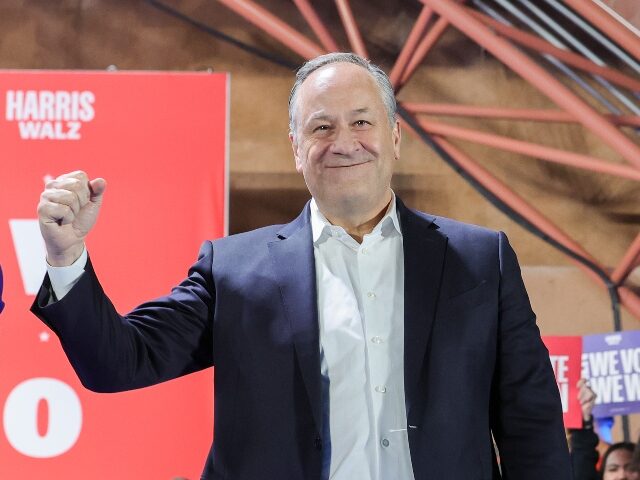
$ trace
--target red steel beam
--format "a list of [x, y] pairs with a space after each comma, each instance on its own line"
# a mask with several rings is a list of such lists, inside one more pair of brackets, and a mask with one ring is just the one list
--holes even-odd
[[578, 0], [564, 0], [569, 5], [578, 13], [598, 28], [640, 61], [640, 43], [637, 36], [615, 19], [605, 10], [592, 1]]
[[429, 120], [422, 119], [418, 121], [426, 131], [432, 134], [457, 138], [517, 153], [535, 157], [543, 160], [616, 176], [637, 181], [640, 181], [640, 170], [630, 166], [608, 163], [590, 156], [574, 153], [489, 133], [459, 127]]
[[[580, 102], [576, 103], [571, 93], [558, 88], [553, 81], [555, 93], [539, 84], [549, 80], [529, 64], [529, 58], [521, 54], [507, 43], [494, 36], [480, 24], [458, 7], [450, 4], [447, 0], [422, 0], [441, 15], [451, 17], [456, 26], [533, 84], [573, 115], [579, 118], [586, 113], [589, 118], [580, 123], [597, 132], [593, 127], [606, 127], [601, 136], [606, 137], [612, 127], [601, 117]], [[588, 259], [596, 265], [598, 264], [585, 250], [525, 201], [494, 177], [487, 171], [444, 139], [436, 136], [434, 140], [479, 181], [509, 206], [523, 215], [536, 226], [569, 249]], [[218, 0], [222, 3], [278, 40], [303, 57], [310, 58], [324, 53], [319, 46], [260, 6], [249, 0]], [[347, 1], [343, 0], [336, 0], [347, 34], [356, 53], [367, 57], [366, 51]], [[626, 287], [622, 286], [618, 289], [622, 303], [637, 317], [640, 318], [640, 297]], [[611, 142], [607, 142], [626, 157], [628, 146], [618, 138]], [[625, 274], [622, 270], [626, 262], [635, 263], [626, 259], [636, 247], [636, 241], [621, 263], [619, 276]], [[555, 98], [567, 93], [571, 94], [568, 101], [559, 101]], [[597, 280], [601, 280], [592, 270], [586, 269], [587, 273]], [[512, 65], [524, 60], [524, 66], [519, 67]], [[424, 53], [425, 56], [432, 45], [428, 45]], [[498, 52], [506, 46], [506, 53]], [[631, 153], [636, 154], [637, 149], [631, 148]], [[413, 56], [414, 60], [418, 58], [416, 50]], [[406, 80], [411, 75], [405, 75]], [[595, 113], [595, 119], [590, 117]], [[628, 158], [633, 164], [637, 163]]]
[[640, 169], [640, 148], [620, 131], [580, 98], [544, 69], [515, 47], [495, 34], [461, 6], [450, 0], [421, 0], [439, 14], [480, 45], [487, 49], [497, 58], [536, 87], [558, 105], [578, 119], [584, 126], [602, 139], [607, 144], [636, 167]]
[[618, 293], [622, 304], [633, 314], [640, 320], [640, 297], [632, 290], [627, 287], [622, 286], [618, 288]]
[[[597, 262], [591, 255], [540, 212], [533, 207], [525, 200], [481, 166], [442, 137], [434, 136], [434, 141], [439, 145], [450, 155], [469, 173], [480, 183], [511, 208], [522, 215], [535, 226], [570, 250], [597, 264]], [[599, 276], [589, 269], [592, 278], [600, 280]]]
[[[429, 103], [403, 102], [402, 105], [408, 110], [418, 114], [423, 114], [462, 117], [471, 117], [514, 120], [548, 122], [571, 123], [578, 123], [578, 121], [565, 111], [545, 109], [525, 109], [498, 107], [476, 106], [456, 104], [433, 104]], [[620, 126], [627, 126], [640, 127], [640, 116], [627, 115], [606, 114], [603, 116], [613, 123]]]
[[416, 49], [404, 71], [396, 90], [399, 90], [410, 78], [432, 48], [437, 42], [449, 25], [449, 22], [444, 18], [439, 18], [431, 28], [425, 35]]
[[[538, 228], [573, 252], [587, 259], [597, 265], [597, 261], [585, 249], [572, 239], [540, 212], [532, 206], [525, 200], [473, 159], [442, 137], [435, 135], [431, 138], [441, 147], [476, 180], [500, 199], [508, 206], [523, 216]], [[402, 122], [411, 132], [420, 138], [407, 122]], [[598, 275], [589, 269], [594, 279], [601, 279]]]
[[338, 51], [339, 49], [337, 44], [329, 32], [313, 7], [308, 0], [293, 0], [298, 9], [321, 43], [325, 50], [329, 52]]
[[611, 278], [615, 284], [619, 284], [623, 283], [633, 269], [637, 266], [640, 261], [640, 234], [638, 234], [621, 261], [611, 274]]
[[598, 65], [583, 57], [570, 51], [561, 49], [534, 35], [511, 26], [502, 23], [476, 10], [467, 9], [468, 13], [474, 16], [500, 34], [528, 48], [551, 55], [565, 63], [579, 69], [602, 77], [620, 86], [627, 88], [631, 90], [640, 92], [640, 81], [611, 68]]
[[[602, 267], [588, 252], [540, 212], [502, 182], [463, 152], [441, 137], [433, 136], [433, 140], [442, 148], [477, 181], [491, 192], [508, 206], [517, 212], [550, 237], [570, 250], [588, 260], [602, 270]], [[636, 318], [640, 319], [640, 298], [627, 287], [621, 286], [618, 290], [621, 302]], [[598, 284], [604, 286], [603, 279], [592, 270], [574, 258], [569, 256], [569, 259], [585, 272], [588, 276]], [[402, 125], [407, 127], [413, 134], [417, 133], [404, 121]]]
[[308, 59], [326, 53], [322, 48], [300, 33], [259, 5], [250, 0], [217, 0], [221, 3], [261, 29], [304, 58]]
[[400, 53], [397, 58], [395, 63], [389, 75], [392, 85], [397, 85], [410, 59], [414, 53], [419, 41], [423, 34], [429, 21], [433, 15], [433, 11], [428, 6], [424, 5]]
[[336, 5], [352, 49], [357, 54], [365, 58], [369, 58], [366, 48], [363, 41], [348, 0], [335, 0]]

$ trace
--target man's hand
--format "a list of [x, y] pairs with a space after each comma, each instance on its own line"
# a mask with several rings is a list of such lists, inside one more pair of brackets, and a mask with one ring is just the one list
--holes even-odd
[[84, 239], [95, 223], [99, 212], [107, 182], [100, 177], [90, 181], [83, 171], [75, 171], [61, 176], [47, 183], [40, 199], [38, 206], [39, 225], [46, 245], [48, 263], [53, 266], [69, 266], [81, 256], [84, 246]]
[[578, 393], [578, 397], [581, 407], [584, 421], [590, 421], [591, 415], [595, 402], [597, 396], [593, 390], [589, 387], [587, 380], [583, 378], [578, 381], [577, 386], [579, 390]]

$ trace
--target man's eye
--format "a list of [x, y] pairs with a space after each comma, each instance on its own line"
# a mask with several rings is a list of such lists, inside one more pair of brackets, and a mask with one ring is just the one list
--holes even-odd
[[315, 127], [313, 131], [315, 132], [318, 131], [324, 131], [329, 130], [329, 125], [320, 125], [316, 127]]
[[357, 120], [357, 121], [353, 123], [357, 126], [363, 126], [370, 125], [370, 122], [369, 122], [365, 120]]

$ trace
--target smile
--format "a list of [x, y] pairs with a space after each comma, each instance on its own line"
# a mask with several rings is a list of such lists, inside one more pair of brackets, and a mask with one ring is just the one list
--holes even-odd
[[325, 167], [328, 168], [334, 168], [332, 169], [339, 168], [347, 168], [359, 166], [364, 165], [370, 162], [369, 160], [365, 161], [354, 163], [342, 165], [329, 165]]

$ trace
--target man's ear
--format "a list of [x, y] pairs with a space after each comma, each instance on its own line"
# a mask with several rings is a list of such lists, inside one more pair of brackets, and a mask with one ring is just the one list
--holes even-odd
[[394, 156], [397, 161], [400, 157], [401, 132], [400, 122], [396, 119], [395, 125], [392, 131], [393, 142], [394, 144]]
[[289, 132], [289, 139], [291, 143], [292, 148], [294, 157], [296, 170], [298, 173], [302, 173], [302, 163], [299, 154], [298, 144], [294, 135], [292, 132]]

